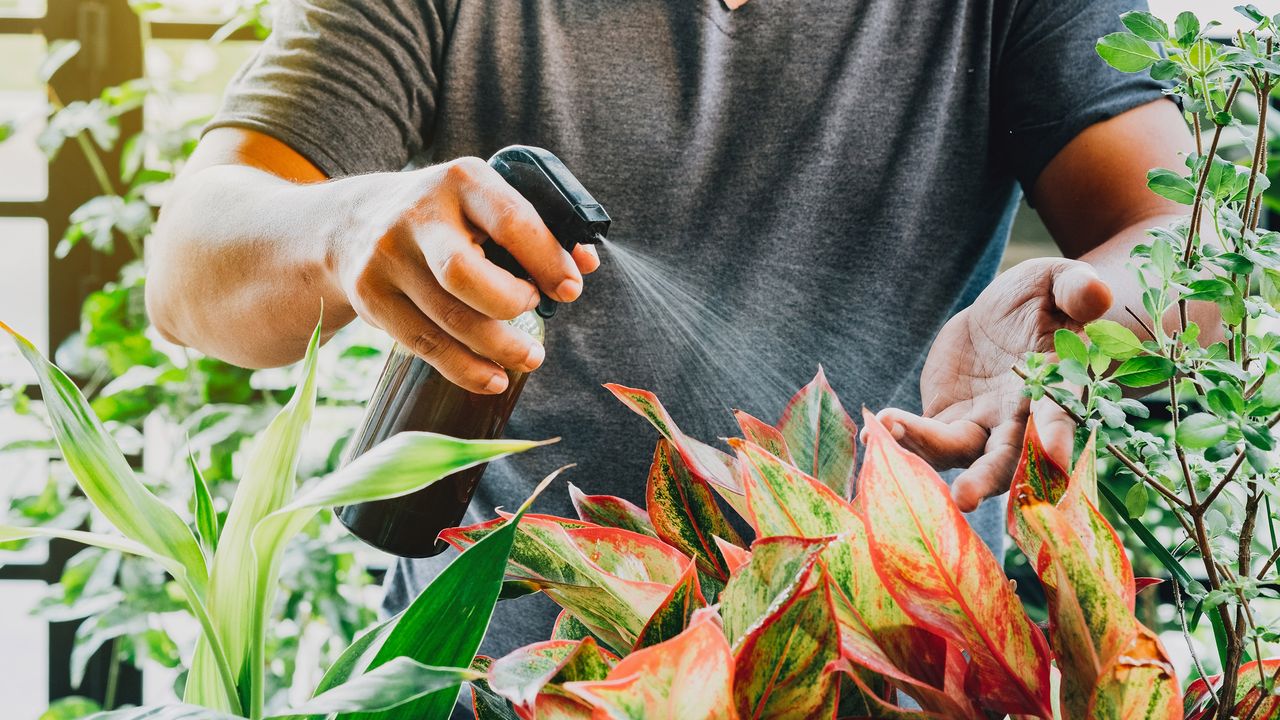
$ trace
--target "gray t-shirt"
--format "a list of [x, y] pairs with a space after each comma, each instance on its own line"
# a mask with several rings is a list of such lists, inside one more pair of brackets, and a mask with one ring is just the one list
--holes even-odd
[[[933, 337], [950, 316], [973, 301], [996, 271], [1020, 194], [1069, 140], [1090, 125], [1161, 96], [1156, 82], [1108, 69], [1093, 51], [1096, 37], [1121, 29], [1117, 16], [1142, 0], [752, 0], [732, 13], [718, 0], [294, 0], [280, 4], [274, 34], [239, 75], [213, 125], [252, 128], [284, 141], [334, 177], [491, 153], [508, 144], [538, 145], [556, 153], [615, 218], [611, 236], [627, 253], [603, 252], [603, 268], [588, 279], [583, 297], [549, 322], [546, 365], [532, 376], [507, 430], [510, 438], [564, 437], [562, 443], [490, 466], [471, 508], [470, 521], [492, 518], [495, 506], [515, 507], [545, 473], [567, 462], [579, 465], [564, 477], [590, 493], [616, 494], [641, 504], [656, 433], [599, 386], [610, 381], [654, 390], [688, 433], [708, 441], [735, 433], [729, 409], [743, 408], [770, 422], [777, 418], [788, 393], [811, 379], [820, 362], [848, 408], [919, 407], [918, 375]], [[484, 651], [493, 655], [547, 637], [556, 610], [540, 595], [501, 604]], [[401, 564], [390, 585], [388, 608], [402, 607], [448, 557]], [[571, 515], [566, 482], [560, 481], [537, 503], [535, 511]], [[998, 504], [989, 502], [981, 526], [998, 539]]]

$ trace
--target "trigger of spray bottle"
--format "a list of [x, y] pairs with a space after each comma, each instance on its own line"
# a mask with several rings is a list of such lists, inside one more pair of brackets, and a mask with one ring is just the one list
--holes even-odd
[[[490, 439], [500, 437], [527, 379], [527, 373], [508, 370], [508, 389], [496, 395], [473, 394], [452, 383], [427, 363], [397, 344], [392, 348], [361, 422], [351, 439], [345, 459], [347, 463], [394, 434], [405, 431], [427, 431], [468, 439]], [[437, 538], [440, 532], [461, 522], [486, 466], [482, 465], [450, 475], [415, 493], [398, 498], [336, 508], [339, 520], [355, 535], [370, 545], [402, 557], [429, 557], [444, 551], [447, 546]], [[612, 219], [554, 154], [532, 146], [510, 146], [494, 154], [488, 163], [533, 206], [548, 229], [567, 252], [579, 244], [594, 244], [605, 240]], [[556, 303], [544, 295], [537, 308], [510, 322], [544, 343], [544, 320], [555, 315]], [[529, 275], [508, 251], [491, 240], [484, 244], [486, 258], [517, 276], [529, 279]]]

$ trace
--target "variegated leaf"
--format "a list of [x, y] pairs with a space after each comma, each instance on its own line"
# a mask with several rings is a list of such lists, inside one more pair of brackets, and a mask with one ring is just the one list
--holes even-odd
[[778, 428], [767, 424], [742, 410], [736, 410], [734, 414], [744, 439], [756, 444], [768, 452], [791, 464], [796, 464], [787, 445], [782, 433]]
[[[1112, 660], [1104, 669], [1087, 710], [1086, 717], [1099, 720], [1163, 720], [1180, 717], [1182, 711], [1182, 698], [1176, 674], [1156, 634], [1139, 625], [1139, 631], [1129, 646]], [[1257, 715], [1261, 718], [1271, 715]]]
[[1042, 634], [1024, 612], [1001, 567], [955, 505], [948, 488], [928, 463], [902, 450], [874, 416], [866, 412], [867, 447], [859, 482], [859, 508], [867, 527], [872, 559], [885, 585], [904, 610], [924, 626], [963, 647], [971, 657], [969, 686], [987, 708], [1013, 714], [1051, 715], [1048, 647]]
[[1133, 641], [1140, 631], [1139, 625], [1118, 589], [1111, 587], [1081, 543], [1063, 513], [1048, 503], [1024, 495], [1019, 498], [1017, 511], [1028, 531], [1039, 539], [1044, 566], [1054, 579], [1043, 583], [1048, 601], [1051, 640], [1062, 675], [1062, 694], [1064, 710], [1070, 717], [1085, 717], [1095, 687], [1104, 671]]
[[[690, 560], [678, 551], [655, 538], [628, 531], [536, 515], [527, 515], [521, 523], [507, 569], [508, 577], [536, 582], [545, 594], [564, 608], [569, 610], [600, 639], [618, 652], [627, 652], [634, 644], [645, 624], [678, 581]], [[448, 530], [440, 537], [456, 547], [465, 548], [491, 531], [497, 520], [478, 525]]]
[[580, 640], [592, 636], [589, 628], [573, 615], [570, 611], [562, 609], [558, 615], [553, 626], [551, 640]]
[[[1262, 662], [1261, 669], [1257, 660], [1242, 664], [1239, 670], [1235, 696], [1232, 702], [1237, 717], [1257, 703], [1258, 709], [1253, 716], [1259, 720], [1275, 717], [1280, 703], [1280, 695], [1273, 695], [1261, 702], [1257, 702], [1260, 688], [1265, 677], [1273, 688], [1280, 684], [1280, 658], [1268, 658]], [[1204, 678], [1198, 678], [1188, 686], [1184, 699], [1183, 711], [1185, 720], [1209, 720], [1216, 709], [1212, 702], [1214, 696]], [[1215, 675], [1208, 679], [1217, 693], [1221, 689], [1222, 675]]]
[[622, 659], [603, 681], [566, 683], [565, 689], [595, 707], [594, 719], [633, 720], [649, 720], [657, 718], [679, 718], [683, 720], [736, 720], [732, 694], [732, 659], [727, 641], [716, 623], [714, 613], [708, 610], [699, 612], [685, 632], [669, 641], [638, 651]]
[[723, 619], [724, 631], [731, 647], [735, 648], [767, 618], [777, 613], [781, 607], [799, 591], [809, 577], [821, 551], [827, 546], [829, 540], [782, 536], [758, 539], [753, 545], [750, 561], [730, 579], [720, 597], [720, 612]]
[[1023, 498], [1056, 505], [1068, 488], [1070, 476], [1046, 452], [1035, 425], [1034, 417], [1030, 417], [1024, 435], [1022, 453], [1010, 486], [1007, 508], [1008, 531], [1035, 568], [1040, 554], [1039, 537], [1026, 527], [1025, 519], [1016, 511]]
[[845, 410], [827, 380], [821, 366], [815, 378], [791, 399], [777, 425], [797, 466], [845, 498], [851, 498], [855, 471], [857, 426]]
[[676, 583], [642, 630], [633, 649], [637, 650], [664, 642], [677, 636], [687, 628], [695, 611], [707, 607], [708, 603], [702, 593], [696, 564], [691, 562], [679, 582]]
[[[902, 698], [895, 697], [892, 687], [883, 685], [883, 680], [863, 668], [855, 666], [847, 658], [841, 658], [830, 665], [833, 671], [841, 674], [840, 697], [837, 717], [843, 719], [852, 718], [878, 720], [919, 720], [924, 717], [933, 720], [989, 720], [989, 716], [975, 710], [970, 714], [962, 710], [950, 711], [938, 711], [922, 703], [919, 710], [909, 709], [897, 704]], [[961, 685], [963, 680], [963, 662], [961, 658]], [[913, 699], [919, 700], [919, 695], [913, 695]], [[878, 679], [881, 683], [873, 686]]]
[[811, 581], [806, 589], [792, 595], [773, 613], [768, 616], [745, 637], [735, 654], [734, 697], [739, 717], [778, 720], [807, 720], [813, 718], [833, 718], [838, 700], [838, 676], [828, 670], [828, 665], [839, 659], [839, 636], [827, 583]]
[[[493, 662], [488, 671], [487, 683], [492, 691], [512, 702], [517, 711], [532, 710], [539, 695], [547, 691], [549, 686], [575, 681], [603, 680], [617, 661], [616, 657], [601, 648], [589, 637], [579, 641], [552, 640], [523, 647]], [[552, 686], [551, 691], [559, 691]]]
[[1102, 575], [1110, 586], [1120, 593], [1130, 611], [1135, 607], [1136, 588], [1132, 566], [1119, 535], [1099, 510], [1095, 500], [1090, 500], [1090, 487], [1096, 498], [1096, 477], [1087, 474], [1096, 471], [1095, 454], [1095, 438], [1092, 434], [1078, 461], [1070, 484], [1058, 503], [1058, 508], [1075, 531], [1087, 554], [1094, 559]]
[[750, 551], [736, 545], [718, 537], [714, 537], [715, 544], [725, 559], [731, 575], [748, 562], [749, 562], [751, 555]]
[[570, 498], [579, 517], [583, 521], [606, 527], [620, 528], [656, 537], [657, 535], [647, 513], [632, 503], [617, 497], [605, 495], [586, 495], [570, 482], [569, 487]]
[[733, 458], [710, 446], [687, 436], [681, 431], [653, 393], [616, 384], [605, 384], [606, 388], [632, 410], [648, 420], [666, 440], [672, 443], [693, 472], [708, 483], [739, 514], [746, 518], [745, 500]]
[[717, 505], [708, 483], [694, 473], [670, 442], [664, 438], [658, 441], [647, 482], [647, 505], [649, 516], [658, 536], [678, 549], [696, 559], [701, 570], [723, 581], [729, 578], [728, 565], [712, 538], [719, 537], [741, 546], [742, 540]]

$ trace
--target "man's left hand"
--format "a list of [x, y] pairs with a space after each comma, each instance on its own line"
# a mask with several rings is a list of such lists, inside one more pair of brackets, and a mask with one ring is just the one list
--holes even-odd
[[952, 485], [953, 496], [961, 510], [972, 511], [985, 499], [1007, 491], [1021, 453], [1023, 436], [1029, 414], [1035, 411], [1037, 427], [1050, 455], [1067, 467], [1070, 462], [1075, 423], [1047, 399], [1032, 405], [1023, 392], [1023, 381], [1011, 370], [1029, 352], [1052, 352], [1054, 332], [1062, 327], [1078, 332], [1084, 324], [1102, 316], [1112, 304], [1112, 292], [1088, 263], [1074, 260], [1045, 258], [1024, 262], [1000, 275], [971, 306], [947, 321], [934, 342], [921, 375], [922, 416], [896, 409], [883, 410], [878, 417], [901, 444], [940, 469], [966, 467]]

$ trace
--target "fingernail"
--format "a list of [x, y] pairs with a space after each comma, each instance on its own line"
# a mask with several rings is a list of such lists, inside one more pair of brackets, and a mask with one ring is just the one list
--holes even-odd
[[495, 394], [504, 390], [507, 385], [507, 377], [503, 374], [494, 374], [490, 379], [484, 388], [485, 392]]
[[582, 284], [580, 280], [571, 278], [565, 280], [557, 286], [555, 293], [556, 299], [562, 302], [570, 302], [576, 299], [580, 295], [582, 288]]
[[538, 343], [533, 343], [530, 347], [526, 356], [522, 364], [523, 367], [531, 370], [539, 368], [545, 358], [545, 350], [544, 346]]

